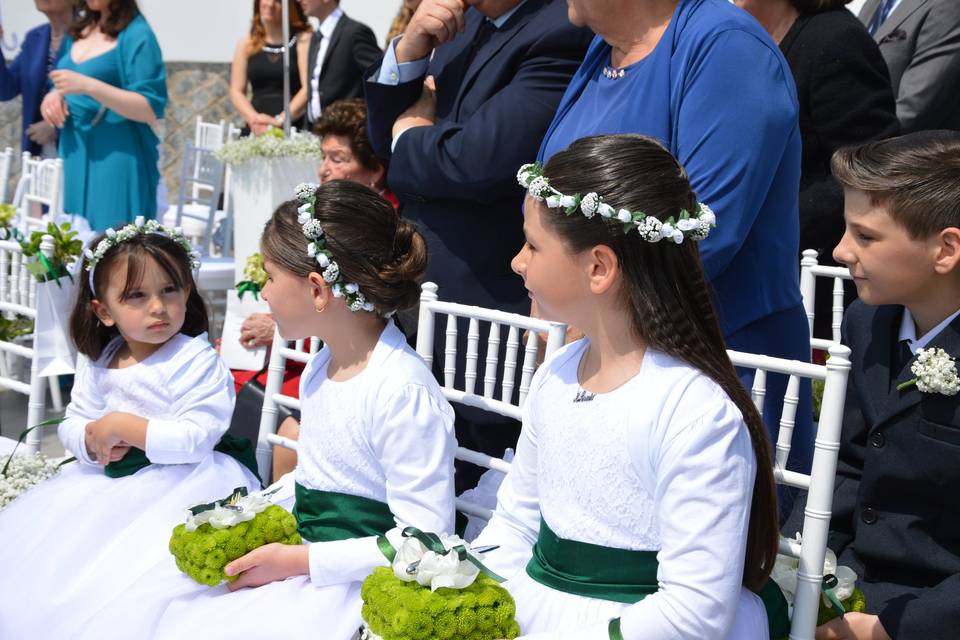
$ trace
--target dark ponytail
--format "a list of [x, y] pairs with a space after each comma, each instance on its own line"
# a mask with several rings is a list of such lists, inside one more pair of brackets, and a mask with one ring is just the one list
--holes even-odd
[[[608, 221], [600, 216], [566, 215], [559, 211], [543, 218], [576, 254], [602, 243], [614, 250], [624, 275], [623, 299], [630, 312], [636, 336], [652, 348], [678, 358], [706, 374], [721, 387], [741, 411], [748, 428], [756, 458], [757, 470], [752, 501], [744, 569], [744, 584], [757, 590], [765, 584], [776, 558], [778, 540], [776, 496], [771, 461], [771, 450], [765, 425], [729, 359], [695, 242], [686, 238], [680, 246], [670, 241], [651, 243], [641, 240], [635, 231], [625, 235], [622, 223]], [[679, 217], [680, 211], [697, 211], [697, 202], [684, 169], [663, 146], [653, 139], [638, 135], [612, 135], [583, 138], [551, 158], [543, 171], [553, 187], [564, 194], [597, 192], [616, 209], [638, 210], [663, 220]]]

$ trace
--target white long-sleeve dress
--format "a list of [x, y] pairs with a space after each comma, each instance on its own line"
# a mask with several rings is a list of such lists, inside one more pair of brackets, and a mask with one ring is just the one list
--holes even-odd
[[[606, 640], [609, 621], [620, 616], [624, 640], [767, 639], [767, 617], [760, 598], [741, 586], [756, 459], [742, 414], [717, 384], [696, 369], [662, 353], [647, 350], [639, 374], [614, 391], [595, 395], [583, 393], [576, 372], [588, 341], [583, 340], [563, 348], [537, 372], [525, 405], [522, 431], [512, 467], [500, 490], [494, 516], [473, 545], [499, 544], [501, 548], [485, 555], [485, 564], [508, 579], [505, 585], [516, 599], [518, 620], [525, 639]], [[658, 591], [633, 605], [563, 592], [535, 581], [526, 571], [542, 519], [559, 538], [619, 549], [656, 552]]]
[[[387, 505], [398, 527], [413, 525], [425, 531], [451, 531], [454, 524], [453, 458], [456, 446], [453, 428], [454, 414], [428, 368], [407, 344], [402, 334], [391, 321], [383, 332], [364, 371], [341, 383], [326, 378], [330, 355], [328, 348], [321, 349], [308, 363], [302, 375], [300, 393], [302, 415], [295, 480], [306, 489], [360, 497]], [[199, 632], [206, 639], [317, 637], [332, 640], [349, 640], [361, 625], [360, 583], [375, 567], [388, 565], [374, 535], [309, 543], [310, 574], [230, 593], [225, 585], [173, 600], [157, 627], [155, 638], [183, 638]], [[292, 500], [282, 505], [292, 510]]]
[[[203, 334], [192, 338], [179, 333], [139, 364], [117, 370], [107, 366], [123, 342], [119, 338], [110, 343], [95, 363], [82, 358], [59, 435], [63, 445], [78, 461], [65, 465], [58, 475], [30, 489], [0, 514], [0, 638], [70, 638], [83, 631], [88, 620], [109, 608], [118, 637], [140, 637], [140, 612], [110, 607], [133, 584], [163, 572], [173, 562], [167, 547], [172, 528], [182, 521], [186, 507], [226, 496], [236, 487], [259, 488], [259, 479], [232, 457], [212, 450], [229, 426], [234, 403], [233, 382], [229, 372]], [[84, 437], [86, 424], [114, 411], [131, 413], [148, 419], [145, 454], [152, 463], [126, 477], [111, 478], [87, 455]]]

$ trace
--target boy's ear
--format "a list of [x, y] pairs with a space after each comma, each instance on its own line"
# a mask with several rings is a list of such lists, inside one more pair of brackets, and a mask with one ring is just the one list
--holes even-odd
[[960, 265], [960, 228], [953, 227], [949, 227], [942, 230], [939, 235], [938, 249], [934, 264], [934, 269], [936, 273], [943, 275], [949, 274], [955, 271]]
[[106, 306], [97, 299], [92, 299], [90, 303], [91, 308], [102, 324], [108, 327], [114, 326], [115, 322]]
[[619, 262], [615, 252], [609, 246], [600, 244], [594, 247], [589, 251], [588, 276], [590, 290], [596, 294], [601, 294], [609, 290], [617, 281], [621, 273]]
[[321, 274], [313, 272], [308, 275], [307, 279], [311, 290], [311, 294], [313, 301], [314, 308], [318, 313], [323, 311], [330, 302], [333, 296], [331, 287], [326, 283]]

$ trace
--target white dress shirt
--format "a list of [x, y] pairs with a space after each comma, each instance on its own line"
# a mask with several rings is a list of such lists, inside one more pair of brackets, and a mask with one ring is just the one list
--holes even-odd
[[905, 306], [898, 336], [899, 341], [907, 340], [912, 353], [916, 354], [918, 350], [924, 348], [947, 326], [960, 314], [960, 309], [954, 312], [946, 318], [924, 335], [918, 338], [916, 334], [916, 325], [911, 313]]
[[337, 7], [320, 25], [318, 30], [322, 37], [319, 45], [316, 62], [312, 71], [311, 84], [311, 100], [309, 106], [309, 120], [313, 122], [319, 119], [322, 109], [320, 98], [319, 83], [325, 56], [328, 49], [329, 43], [336, 26], [343, 14], [342, 8]]

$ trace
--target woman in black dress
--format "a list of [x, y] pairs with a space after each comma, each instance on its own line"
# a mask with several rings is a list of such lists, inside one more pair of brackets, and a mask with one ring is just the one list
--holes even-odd
[[[307, 56], [311, 29], [298, 1], [288, 0], [291, 39], [288, 43], [283, 43], [282, 8], [280, 0], [254, 0], [253, 17], [250, 32], [240, 40], [236, 48], [231, 69], [230, 98], [234, 107], [246, 123], [243, 134], [262, 135], [271, 125], [280, 126], [283, 120], [283, 54], [286, 47], [290, 47], [290, 116], [295, 127], [305, 111], [307, 92], [306, 78]], [[252, 91], [248, 98], [248, 85]]]

